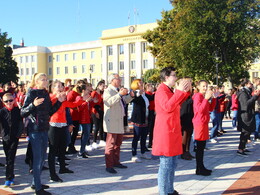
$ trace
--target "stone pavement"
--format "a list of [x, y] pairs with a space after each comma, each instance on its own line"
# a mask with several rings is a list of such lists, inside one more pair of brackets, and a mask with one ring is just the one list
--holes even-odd
[[[92, 155], [87, 159], [77, 159], [76, 155], [68, 158], [72, 159], [69, 163], [69, 168], [74, 171], [74, 174], [63, 174], [59, 176], [65, 181], [62, 183], [50, 183], [48, 179], [49, 177], [49, 171], [43, 171], [42, 176], [43, 183], [51, 186], [48, 191], [56, 195], [60, 194], [65, 195], [77, 194], [81, 195], [86, 194], [121, 195], [130, 195], [134, 194], [147, 195], [158, 194], [157, 183], [157, 176], [159, 161], [157, 157], [150, 160], [145, 160], [141, 163], [131, 163], [131, 138], [128, 138], [123, 141], [121, 152], [121, 162], [129, 167], [126, 169], [117, 169], [119, 173], [112, 175], [105, 171], [104, 154], [104, 147], [89, 153]], [[205, 194], [216, 195], [224, 193], [227, 194], [254, 194], [254, 188], [248, 188], [247, 193], [242, 193], [246, 191], [240, 191], [241, 184], [237, 185], [235, 189], [230, 187], [253, 166], [259, 161], [260, 153], [260, 143], [256, 143], [250, 150], [254, 151], [247, 157], [238, 156], [236, 152], [239, 140], [239, 133], [231, 128], [231, 120], [224, 120], [223, 125], [227, 133], [219, 138], [219, 143], [213, 144], [208, 142], [204, 160], [206, 168], [213, 169], [212, 175], [207, 177], [195, 175], [195, 160], [189, 161], [179, 159], [175, 180], [175, 189], [181, 194]], [[19, 147], [15, 167], [15, 186], [11, 188], [3, 188], [3, 185], [0, 186], [0, 195], [7, 194], [21, 194], [25, 195], [34, 194], [30, 188], [30, 184], [32, 177], [28, 172], [28, 166], [24, 162], [27, 143], [25, 139], [21, 139]], [[0, 166], [0, 184], [4, 184], [4, 168]], [[4, 163], [4, 155], [1, 145], [0, 152], [0, 162]], [[253, 177], [259, 177], [259, 167], [257, 172], [252, 172]], [[79, 138], [76, 143], [79, 150]], [[259, 185], [259, 180], [254, 180]], [[242, 181], [242, 185], [246, 183]]]

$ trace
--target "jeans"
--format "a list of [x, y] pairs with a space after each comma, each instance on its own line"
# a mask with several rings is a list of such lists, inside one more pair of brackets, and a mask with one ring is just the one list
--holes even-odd
[[35, 185], [35, 190], [37, 191], [41, 189], [42, 187], [41, 182], [41, 178], [40, 178], [43, 165], [46, 158], [46, 154], [48, 143], [48, 132], [46, 131], [40, 131], [38, 132], [29, 132], [29, 136], [32, 148], [33, 156], [33, 180], [32, 184]]
[[219, 114], [219, 126], [218, 130], [220, 131], [223, 130], [222, 125], [222, 124], [224, 117], [224, 112], [217, 113]]
[[219, 126], [219, 112], [218, 114], [215, 110], [211, 112], [210, 115], [210, 119], [211, 117], [213, 127], [211, 128], [210, 133], [210, 137], [211, 139], [217, 136], [217, 134]]
[[254, 138], [256, 139], [260, 138], [259, 132], [260, 134], [259, 130], [260, 132], [260, 113], [258, 112], [256, 112], [255, 115], [256, 125], [256, 129], [254, 134]]
[[91, 125], [90, 123], [88, 124], [80, 124], [81, 128], [82, 128], [81, 143], [80, 153], [83, 154], [85, 152], [85, 148], [88, 142], [88, 146], [89, 144], [89, 140]]
[[141, 154], [144, 154], [145, 152], [146, 146], [146, 142], [148, 127], [139, 127], [135, 125], [134, 126], [134, 137], [132, 143], [132, 155], [135, 156], [136, 156], [137, 152], [137, 148], [138, 142], [140, 139], [141, 138], [140, 144], [141, 146]]
[[168, 157], [164, 156], [160, 156], [160, 164], [158, 174], [158, 183], [159, 191], [160, 195], [166, 195], [174, 192], [174, 180], [175, 172], [177, 165], [177, 156]]
[[237, 127], [237, 117], [238, 111], [236, 110], [234, 110], [233, 113], [232, 126], [233, 128]]

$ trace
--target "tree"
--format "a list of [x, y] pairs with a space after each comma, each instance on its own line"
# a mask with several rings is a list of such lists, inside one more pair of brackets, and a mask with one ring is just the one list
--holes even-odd
[[173, 3], [173, 9], [169, 11], [162, 11], [162, 19], [157, 21], [158, 27], [153, 30], [149, 30], [143, 37], [153, 45], [148, 48], [157, 59], [157, 65], [160, 67], [173, 66], [177, 69], [179, 76], [188, 76], [194, 78], [195, 80], [206, 79], [210, 81], [214, 81], [217, 75], [221, 78], [223, 83], [228, 79], [235, 84], [239, 83], [240, 79], [245, 77], [249, 78], [248, 70], [252, 61], [259, 56], [259, 20], [258, 16], [259, 10], [259, 5], [257, 0], [175, 0]]
[[0, 31], [0, 83], [4, 83], [12, 81], [17, 82], [18, 80], [18, 79], [17, 75], [19, 71], [17, 65], [17, 63], [13, 60], [12, 55], [13, 51], [11, 47], [9, 46], [8, 46], [11, 42], [11, 38], [7, 38], [7, 34], [6, 32], [2, 33]]
[[160, 78], [159, 78], [160, 76], [159, 69], [150, 69], [148, 70], [144, 73], [143, 78], [144, 82], [149, 83], [158, 83], [160, 82]]

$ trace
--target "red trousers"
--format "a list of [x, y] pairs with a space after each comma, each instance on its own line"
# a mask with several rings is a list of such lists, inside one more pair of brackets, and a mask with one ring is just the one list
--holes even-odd
[[121, 164], [120, 163], [119, 161], [120, 157], [120, 147], [122, 143], [123, 138], [123, 134], [119, 134], [107, 133], [106, 142], [105, 154], [106, 168], [111, 168], [115, 165]]

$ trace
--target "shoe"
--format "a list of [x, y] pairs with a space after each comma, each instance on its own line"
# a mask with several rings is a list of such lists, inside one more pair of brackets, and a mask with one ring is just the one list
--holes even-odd
[[220, 130], [220, 134], [221, 132], [222, 134], [228, 132], [224, 130]]
[[16, 185], [14, 183], [14, 179], [13, 179], [11, 180], [10, 181], [10, 185], [12, 186]]
[[149, 152], [150, 151], [146, 146], [145, 151], [145, 152]]
[[248, 156], [243, 150], [242, 152], [238, 150], [237, 153], [238, 155], [246, 157]]
[[151, 160], [151, 156], [144, 153], [145, 154], [141, 154], [140, 158], [147, 159], [147, 160]]
[[41, 189], [37, 191], [36, 190], [36, 195], [51, 195], [51, 193], [46, 191], [42, 188], [43, 189]]
[[67, 168], [63, 169], [60, 169], [59, 172], [60, 174], [69, 173], [74, 173], [74, 171], [70, 170]]
[[2, 163], [0, 163], [0, 167], [4, 167], [6, 166]]
[[106, 171], [113, 174], [116, 174], [118, 172], [113, 168], [106, 168]]
[[223, 135], [223, 133], [222, 133], [219, 131], [218, 130], [217, 137], [219, 137]]
[[74, 148], [69, 148], [68, 150], [68, 154], [75, 154], [79, 152]]
[[148, 148], [152, 148], [152, 145], [150, 144], [149, 143]]
[[52, 177], [51, 175], [50, 179], [50, 182], [63, 182], [63, 180], [56, 175]]
[[80, 154], [80, 152], [77, 156], [77, 158], [81, 159], [84, 158], [88, 158], [88, 156], [84, 153]]
[[[61, 164], [58, 162], [56, 162], [55, 165], [58, 166]], [[66, 163], [65, 162], [65, 166], [68, 166], [70, 164]]]
[[168, 195], [179, 195], [179, 194], [175, 189], [173, 193], [168, 193]]
[[189, 154], [188, 152], [184, 152], [181, 156], [182, 159], [187, 160], [192, 160], [192, 158]]
[[116, 165], [113, 166], [116, 168], [127, 168], [127, 166], [120, 164]]
[[196, 169], [196, 175], [209, 176], [211, 175], [211, 172], [209, 171]]
[[249, 149], [244, 149], [243, 152], [246, 152], [251, 153], [253, 151], [247, 150]]
[[[42, 184], [42, 189], [48, 189], [50, 187], [47, 185]], [[31, 185], [31, 189], [35, 190], [35, 185]]]
[[7, 180], [6, 182], [5, 180], [4, 188], [10, 187], [11, 183], [11, 181]]
[[210, 138], [210, 142], [213, 143], [218, 143], [217, 139], [212, 138], [211, 140]]
[[207, 171], [211, 173], [212, 173], [212, 170], [210, 170], [204, 167], [203, 170]]
[[92, 143], [92, 148], [94, 149], [98, 149], [99, 145], [98, 147], [98, 144], [95, 142]]
[[141, 163], [143, 161], [141, 159], [136, 156], [133, 156], [131, 160], [133, 162], [137, 163]]
[[89, 152], [93, 151], [93, 149], [91, 145], [87, 145], [89, 146], [86, 146], [86, 150]]
[[101, 139], [98, 145], [102, 147], [105, 147], [106, 146], [106, 142], [102, 140]]

